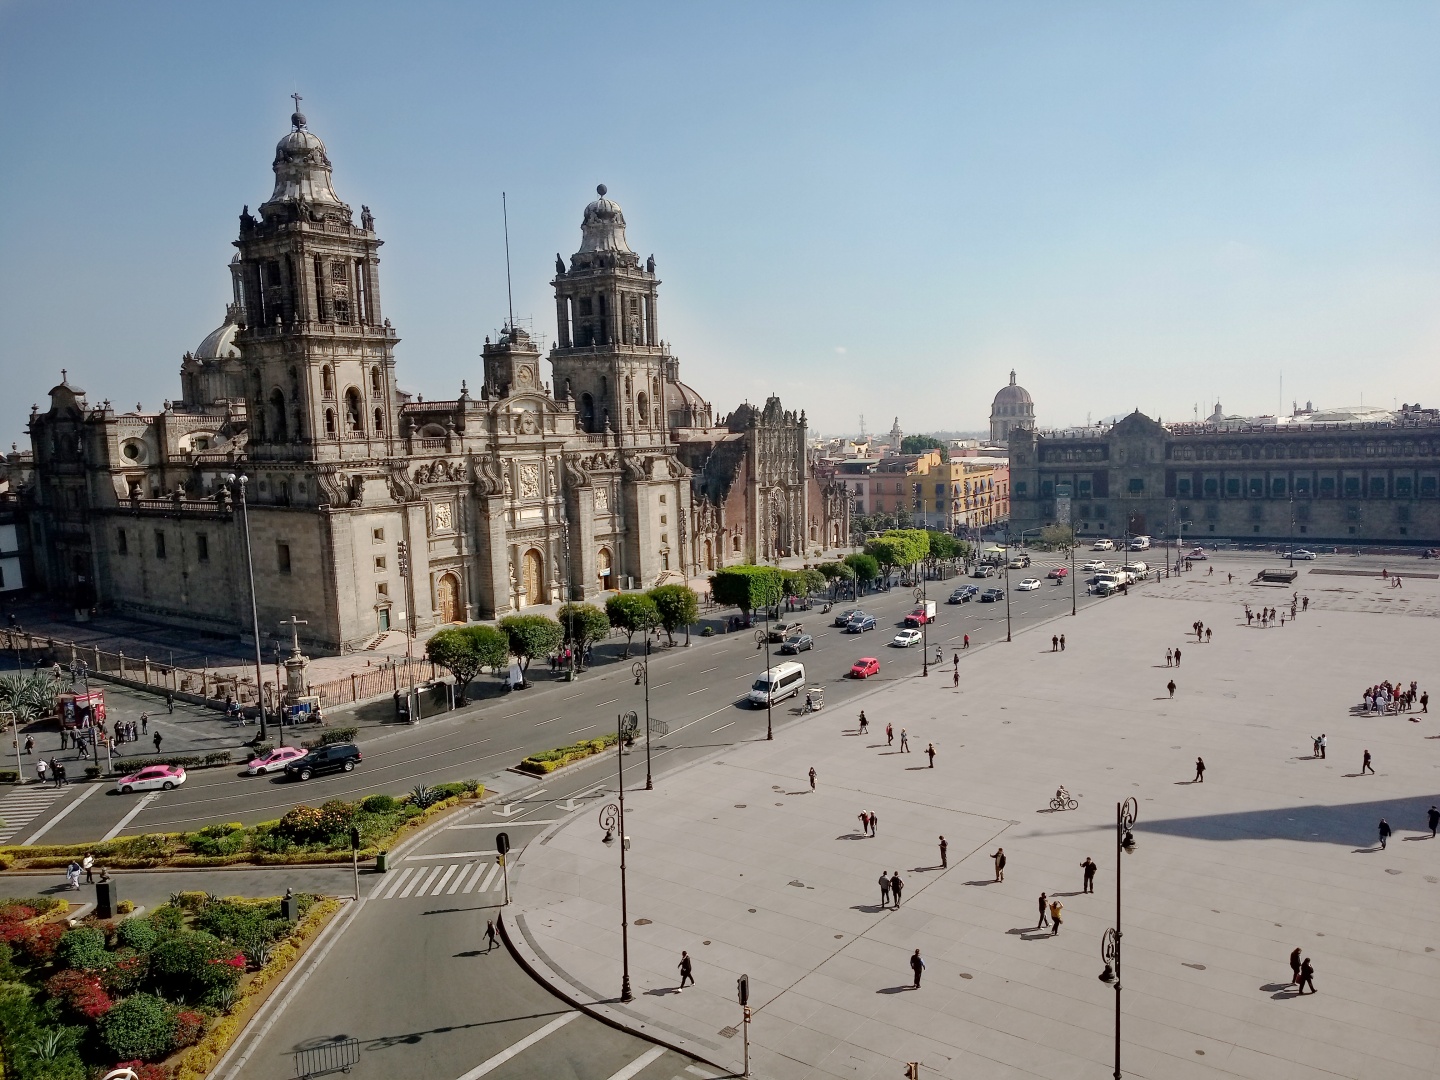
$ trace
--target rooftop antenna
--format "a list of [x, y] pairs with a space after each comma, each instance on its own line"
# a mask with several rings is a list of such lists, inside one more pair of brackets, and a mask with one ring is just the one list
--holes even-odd
[[514, 326], [513, 305], [513, 293], [511, 284], [510, 253], [508, 239], [508, 205], [506, 193], [502, 191], [502, 212], [504, 223], [507, 283], [507, 295], [509, 311], [509, 318], [508, 329], [513, 330]]

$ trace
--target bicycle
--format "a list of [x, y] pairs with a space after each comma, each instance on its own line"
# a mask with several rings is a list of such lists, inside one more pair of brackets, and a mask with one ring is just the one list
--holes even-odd
[[1051, 799], [1049, 804], [1052, 811], [1056, 811], [1073, 810], [1078, 809], [1078, 802], [1066, 792], [1062, 789], [1060, 793], [1055, 797]]

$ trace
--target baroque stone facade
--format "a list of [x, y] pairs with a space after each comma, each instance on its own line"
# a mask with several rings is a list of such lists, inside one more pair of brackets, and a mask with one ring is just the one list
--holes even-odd
[[[555, 389], [541, 375], [541, 355], [527, 330], [509, 324], [485, 342], [476, 395], [466, 379], [453, 400], [425, 400], [397, 388], [395, 351], [400, 338], [382, 313], [378, 235], [368, 206], [356, 217], [334, 191], [327, 151], [298, 111], [275, 153], [275, 188], [256, 216], [244, 209], [230, 269], [234, 294], [223, 324], [181, 362], [182, 397], [153, 412], [94, 405], [66, 375], [29, 419], [35, 470], [23, 492], [41, 584], [83, 607], [99, 604], [174, 623], [231, 633], [249, 625], [244, 545], [227, 476], [247, 476], [251, 546], [262, 630], [269, 635], [291, 614], [307, 621], [301, 635], [315, 651], [346, 651], [401, 623], [412, 591], [416, 627], [496, 616], [528, 606], [597, 597], [606, 590], [685, 580], [729, 563], [794, 555], [841, 543], [850, 531], [844, 491], [812, 476], [806, 454], [807, 420], [772, 397], [762, 409], [745, 404], [717, 423], [709, 403], [679, 379], [679, 362], [659, 334], [655, 257], [642, 262], [628, 245], [624, 214], [601, 188], [582, 216], [580, 251], [556, 262], [557, 336], [549, 356]], [[402, 543], [411, 578], [400, 575]]]

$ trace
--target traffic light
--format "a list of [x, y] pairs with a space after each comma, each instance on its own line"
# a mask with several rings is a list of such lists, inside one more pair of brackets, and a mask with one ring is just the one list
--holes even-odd
[[349, 831], [349, 833], [352, 850], [358, 850], [361, 846], [361, 839], [358, 827], [352, 826]]
[[497, 833], [495, 842], [498, 854], [502, 856], [506, 855], [510, 849], [510, 841], [507, 833], [502, 831]]
[[749, 987], [748, 975], [742, 974], [737, 980], [737, 996], [739, 1004], [746, 1006], [748, 1005]]

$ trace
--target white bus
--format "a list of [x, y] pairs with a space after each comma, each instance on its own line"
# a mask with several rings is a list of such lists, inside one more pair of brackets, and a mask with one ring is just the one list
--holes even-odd
[[805, 669], [803, 664], [788, 661], [771, 668], [760, 675], [753, 684], [748, 696], [749, 702], [756, 707], [763, 707], [776, 704], [790, 697], [797, 696], [805, 685]]

